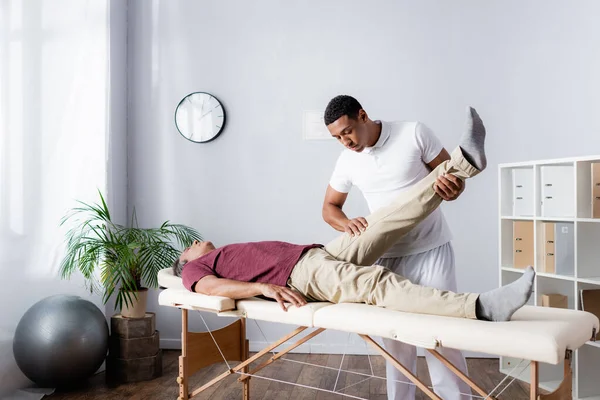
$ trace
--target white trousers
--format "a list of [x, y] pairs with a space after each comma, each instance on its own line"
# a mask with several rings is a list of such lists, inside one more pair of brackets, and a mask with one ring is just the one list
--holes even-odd
[[[381, 258], [376, 264], [384, 266], [397, 273], [407, 278], [413, 283], [456, 292], [455, 261], [452, 244], [450, 242], [437, 248], [418, 254], [395, 258]], [[432, 383], [435, 393], [445, 400], [470, 400], [471, 389], [438, 360], [428, 352], [424, 352], [426, 359]], [[416, 388], [404, 375], [388, 362], [386, 366], [388, 400], [414, 400]], [[401, 363], [416, 375], [416, 369], [417, 351], [416, 347], [394, 340], [382, 338], [384, 348]], [[463, 372], [467, 373], [466, 360], [460, 351], [452, 349], [443, 349], [439, 352]], [[401, 383], [395, 381], [408, 382]]]

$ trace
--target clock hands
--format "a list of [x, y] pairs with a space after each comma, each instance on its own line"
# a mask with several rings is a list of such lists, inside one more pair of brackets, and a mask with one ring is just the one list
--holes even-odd
[[[216, 106], [212, 109], [203, 114], [199, 119], [200, 120], [202, 120], [204, 117], [205, 116], [210, 113], [213, 112], [211, 111], [219, 107], [219, 105], [218, 105]], [[203, 108], [204, 107], [202, 107], [201, 112]]]

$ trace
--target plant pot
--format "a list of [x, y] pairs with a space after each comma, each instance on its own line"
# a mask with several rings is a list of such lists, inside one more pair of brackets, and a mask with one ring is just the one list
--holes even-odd
[[147, 288], [142, 288], [137, 291], [127, 291], [131, 293], [131, 300], [130, 304], [123, 304], [121, 308], [121, 315], [126, 318], [143, 318], [146, 313], [148, 290]]

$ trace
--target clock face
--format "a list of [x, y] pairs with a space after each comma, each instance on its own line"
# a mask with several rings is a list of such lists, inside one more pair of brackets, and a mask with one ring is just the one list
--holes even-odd
[[225, 122], [225, 111], [218, 99], [210, 94], [201, 92], [196, 92], [185, 97], [178, 105], [175, 114], [175, 118], [176, 126], [182, 136], [191, 141], [201, 143], [208, 142], [215, 139], [222, 132]]

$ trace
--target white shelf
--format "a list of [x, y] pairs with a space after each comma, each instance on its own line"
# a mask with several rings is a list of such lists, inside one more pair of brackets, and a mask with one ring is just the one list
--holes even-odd
[[502, 270], [505, 271], [513, 272], [518, 273], [523, 273], [524, 271], [524, 269], [508, 267], [502, 267]]
[[583, 156], [555, 159], [539, 160], [522, 162], [506, 163], [499, 164], [499, 168], [504, 168], [527, 167], [543, 165], [562, 164], [566, 164], [578, 162], [595, 161], [600, 161], [600, 155], [591, 155], [589, 156]]
[[536, 217], [514, 216], [502, 216], [501, 219], [504, 220], [527, 221], [538, 221], [561, 222], [573, 222], [577, 221], [586, 222], [600, 222], [600, 219], [591, 219], [568, 217]]
[[[545, 273], [539, 272], [535, 274], [539, 277], [543, 277], [547, 278], [563, 280], [575, 282], [575, 277], [561, 275], [555, 274]], [[600, 284], [600, 282], [597, 283]]]
[[534, 217], [530, 217], [514, 216], [502, 216], [501, 219], [506, 220], [518, 220], [529, 221], [533, 221], [534, 219]]
[[577, 281], [580, 283], [586, 283], [596, 285], [600, 285], [600, 277], [591, 277], [587, 278], [577, 278]]
[[576, 221], [576, 218], [572, 217], [535, 217], [534, 220], [539, 221], [558, 222], [572, 222]]
[[[598, 265], [600, 258], [600, 218], [592, 218], [594, 182], [592, 163], [600, 163], [600, 155], [586, 156], [499, 164], [498, 173], [498, 220], [499, 232], [498, 241], [499, 259], [498, 264], [500, 284], [506, 284], [517, 279], [524, 269], [512, 267], [516, 256], [521, 256], [519, 262], [531, 262], [514, 250], [533, 251], [533, 260], [537, 273], [534, 289], [535, 304], [541, 304], [541, 295], [555, 293], [567, 296], [569, 309], [579, 309], [580, 289], [600, 289], [600, 269]], [[600, 341], [590, 341], [575, 351], [572, 365], [574, 377], [573, 384], [574, 394], [579, 394], [579, 400], [600, 400], [600, 379], [596, 378], [600, 357]], [[560, 242], [563, 258], [568, 250], [569, 259], [562, 258], [558, 270], [572, 275], [562, 275], [543, 272], [548, 253], [555, 253], [553, 246], [544, 238], [547, 227], [543, 222], [568, 223], [566, 227], [573, 226], [574, 232], [569, 242]], [[549, 391], [555, 390], [562, 382], [562, 367], [540, 363], [540, 388]], [[513, 235], [515, 227], [522, 228], [512, 221], [533, 221], [533, 247], [519, 248], [514, 243], [522, 245], [527, 242], [516, 243]], [[517, 379], [530, 383], [530, 368], [522, 365], [514, 374], [521, 372]], [[511, 357], [500, 357], [500, 373], [509, 374], [511, 369], [502, 368], [515, 363]], [[543, 167], [552, 165], [569, 166], [573, 171], [561, 169], [561, 172]], [[544, 211], [561, 216], [543, 216]], [[548, 204], [545, 199], [554, 199], [558, 202]], [[557, 264], [559, 259], [558, 250], [556, 250]], [[572, 260], [572, 265], [563, 264]], [[522, 240], [529, 238], [523, 235]], [[556, 208], [548, 208], [549, 204]], [[566, 245], [572, 246], [565, 250]]]

